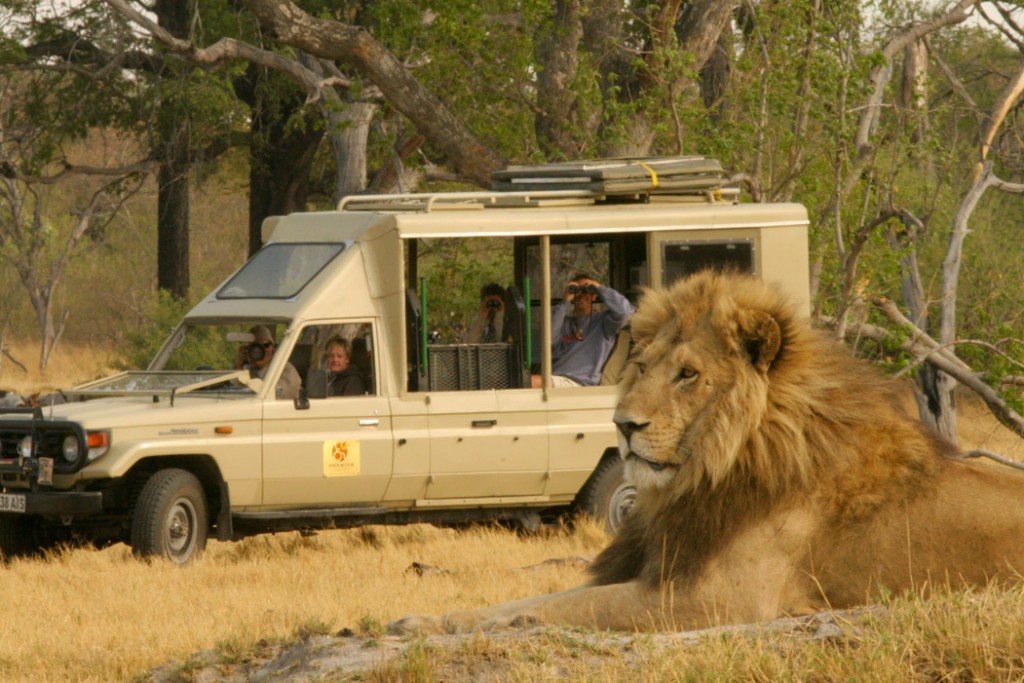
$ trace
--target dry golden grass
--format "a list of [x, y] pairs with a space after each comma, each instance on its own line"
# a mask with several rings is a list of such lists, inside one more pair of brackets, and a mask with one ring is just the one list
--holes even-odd
[[[518, 569], [556, 557], [592, 556], [607, 540], [595, 526], [582, 523], [578, 529], [527, 537], [493, 526], [460, 531], [423, 525], [332, 531], [308, 538], [292, 533], [258, 537], [232, 544], [214, 543], [200, 560], [188, 567], [136, 561], [124, 545], [102, 550], [65, 550], [45, 559], [17, 560], [0, 569], [5, 604], [0, 616], [0, 681], [130, 681], [163, 664], [172, 681], [217, 680], [238, 674], [238, 667], [278, 644], [333, 634], [347, 627], [362, 635], [366, 649], [378, 648], [385, 622], [409, 612], [436, 612], [476, 606], [576, 585], [584, 578], [579, 564], [547, 565], [527, 572]], [[719, 634], [701, 638], [646, 634], [598, 634], [554, 629], [462, 638], [442, 646], [412, 637], [404, 642], [404, 654], [372, 664], [358, 680], [387, 681], [442, 680], [702, 681], [847, 680], [908, 681], [966, 680], [1013, 681], [1024, 678], [1024, 597], [1020, 590], [989, 590], [892, 601], [886, 609], [840, 618], [841, 635], [816, 639], [800, 632]], [[425, 563], [449, 572], [420, 577], [408, 570], [413, 561]], [[189, 656], [212, 649], [218, 666], [198, 667]], [[349, 680], [347, 673], [315, 680]]]
[[[373, 633], [388, 621], [409, 612], [434, 612], [450, 606], [473, 607], [528, 594], [562, 589], [582, 581], [582, 568], [571, 564], [524, 572], [515, 569], [556, 557], [593, 556], [606, 540], [593, 525], [574, 532], [523, 537], [494, 526], [465, 531], [416, 525], [329, 531], [307, 538], [294, 533], [255, 537], [236, 543], [213, 543], [198, 561], [182, 569], [165, 562], [137, 562], [123, 544], [103, 550], [64, 550], [47, 558], [15, 560], [0, 569], [4, 607], [0, 614], [0, 681], [126, 681], [173, 658], [185, 658], [196, 651], [212, 648], [244, 653], [263, 639], [283, 639], [306, 633], [330, 633], [346, 627]], [[449, 573], [422, 577], [408, 570], [413, 561], [444, 568]]]
[[39, 352], [38, 343], [6, 339], [4, 349], [26, 369], [21, 368], [8, 357], [0, 357], [0, 391], [13, 391], [24, 396], [37, 393], [42, 394], [70, 387], [111, 373], [113, 354], [110, 348], [99, 344], [75, 344], [61, 343], [51, 356], [45, 373], [38, 370]]

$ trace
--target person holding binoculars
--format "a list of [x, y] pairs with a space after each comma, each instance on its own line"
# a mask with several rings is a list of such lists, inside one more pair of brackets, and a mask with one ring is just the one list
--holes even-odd
[[[624, 296], [613, 289], [602, 284], [585, 273], [579, 273], [565, 286], [565, 299], [554, 307], [552, 315], [552, 382], [554, 386], [593, 386], [599, 383], [603, 366], [614, 345], [617, 334], [628, 322], [635, 308]], [[530, 385], [536, 388], [541, 386], [541, 375], [532, 375]], [[594, 303], [599, 298], [606, 305], [605, 309], [594, 312]]]
[[[265, 325], [251, 327], [250, 332], [253, 336], [253, 342], [239, 346], [236, 362], [236, 369], [248, 369], [252, 377], [264, 378], [268, 367], [273, 357], [276, 346], [273, 336], [269, 329]], [[301, 379], [294, 365], [287, 363], [275, 388], [275, 398], [292, 400], [298, 397], [301, 386]]]
[[468, 328], [462, 336], [462, 343], [491, 343], [503, 341], [504, 310], [504, 299], [505, 291], [503, 287], [495, 283], [491, 283], [482, 287], [480, 291], [480, 305]]

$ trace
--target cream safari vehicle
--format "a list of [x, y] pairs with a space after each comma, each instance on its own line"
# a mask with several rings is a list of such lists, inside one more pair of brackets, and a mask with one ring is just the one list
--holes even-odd
[[[186, 562], [202, 551], [209, 536], [225, 541], [263, 532], [418, 522], [447, 524], [500, 519], [533, 524], [550, 516], [582, 509], [614, 528], [633, 502], [633, 488], [623, 481], [612, 414], [616, 399], [615, 379], [628, 355], [628, 330], [620, 334], [597, 387], [531, 388], [530, 374], [551, 375], [550, 312], [576, 270], [585, 270], [634, 301], [643, 287], [661, 285], [706, 267], [735, 267], [777, 283], [808, 310], [807, 213], [802, 205], [737, 203], [737, 193], [723, 187], [718, 163], [700, 158], [670, 158], [516, 167], [497, 173], [494, 192], [349, 197], [333, 211], [298, 213], [265, 221], [263, 248], [187, 314], [146, 370], [122, 373], [66, 391], [74, 400], [59, 405], [3, 410], [0, 417], [0, 548], [5, 556], [32, 553], [59, 542], [129, 543], [136, 554]], [[441, 343], [433, 334], [432, 308], [449, 293], [426, 291], [426, 257], [441, 240], [470, 243], [507, 256], [502, 340], [484, 344]], [[340, 334], [351, 345], [351, 362], [364, 376], [365, 394], [326, 396], [325, 343]], [[235, 367], [240, 357], [264, 351], [251, 332], [257, 324], [269, 329], [277, 342], [263, 380]], [[303, 385], [295, 398], [278, 397], [277, 379], [294, 368]]]

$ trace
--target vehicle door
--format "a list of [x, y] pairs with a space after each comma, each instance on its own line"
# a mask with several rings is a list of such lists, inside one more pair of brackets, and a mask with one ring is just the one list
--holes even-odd
[[306, 385], [312, 372], [323, 371], [324, 349], [330, 340], [339, 336], [347, 340], [351, 351], [350, 363], [364, 376], [364, 393], [357, 395], [310, 397], [298, 403], [286, 399], [274, 400], [272, 391], [264, 404], [263, 452], [263, 501], [265, 506], [307, 508], [345, 507], [376, 503], [382, 500], [392, 474], [394, 449], [389, 401], [376, 390], [380, 385], [372, 350], [376, 348], [377, 332], [372, 321], [349, 320], [332, 324], [309, 325], [299, 331], [295, 343], [284, 351]]
[[495, 389], [497, 390], [431, 392], [428, 407], [428, 425], [430, 436], [430, 482], [427, 488], [427, 499], [459, 499], [532, 496], [544, 493], [548, 467], [547, 413], [540, 392], [529, 389]]

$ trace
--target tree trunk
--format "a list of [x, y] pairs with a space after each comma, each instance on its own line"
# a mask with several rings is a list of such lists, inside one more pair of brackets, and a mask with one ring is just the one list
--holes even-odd
[[330, 139], [335, 158], [336, 172], [335, 203], [343, 197], [363, 192], [367, 186], [367, 167], [368, 163], [367, 148], [370, 125], [377, 107], [374, 103], [354, 101], [346, 103], [344, 110], [339, 112], [329, 112], [331, 124]]
[[916, 119], [911, 139], [916, 143], [924, 139], [928, 126], [927, 95], [927, 48], [924, 40], [920, 40], [914, 43], [907, 45], [904, 49], [903, 72], [900, 93], [900, 104], [910, 115]]
[[189, 209], [190, 201], [189, 178], [189, 157], [187, 142], [175, 142], [173, 138], [180, 136], [188, 127], [172, 125], [166, 134], [173, 136], [171, 144], [165, 148], [166, 154], [161, 162], [158, 174], [158, 214], [157, 218], [158, 236], [157, 258], [158, 264], [158, 287], [167, 291], [177, 298], [185, 300], [188, 296], [190, 282], [189, 265]]
[[443, 104], [438, 97], [426, 89], [396, 57], [362, 28], [310, 16], [291, 3], [280, 0], [242, 0], [242, 4], [256, 15], [264, 29], [272, 33], [279, 43], [297, 48], [314, 55], [343, 62], [351, 66], [379, 87], [387, 101], [404, 115], [442, 152], [461, 175], [482, 186], [489, 186], [491, 172], [504, 166], [504, 159], [480, 141], [459, 117]]
[[[189, 267], [189, 214], [190, 128], [188, 123], [172, 116], [163, 116], [161, 120], [159, 133], [162, 150], [158, 175], [158, 214], [157, 219], [158, 241], [157, 255], [158, 267], [158, 286], [180, 299], [187, 299], [190, 284]], [[189, 2], [185, 0], [157, 0], [153, 6], [159, 24], [175, 37], [187, 38], [189, 29]]]
[[574, 133], [574, 112], [576, 105], [576, 98], [572, 83], [577, 74], [579, 62], [579, 47], [583, 32], [581, 21], [579, 0], [557, 0], [553, 3], [554, 9], [553, 24], [538, 41], [536, 50], [538, 63], [544, 65], [537, 75], [537, 111], [533, 122], [538, 143], [549, 158], [573, 158], [578, 153], [580, 142]]
[[719, 38], [717, 45], [700, 71], [700, 87], [702, 97], [705, 107], [709, 112], [712, 125], [717, 126], [721, 123], [726, 93], [730, 77], [732, 65], [732, 39], [728, 32], [723, 31]]
[[[311, 188], [310, 169], [324, 133], [320, 118], [314, 109], [305, 107], [305, 97], [286, 77], [251, 63], [244, 76], [233, 80], [233, 87], [237, 97], [250, 108], [249, 162], [249, 256], [262, 247], [262, 224], [267, 217], [305, 210]], [[292, 121], [295, 116], [301, 117], [301, 122]]]

